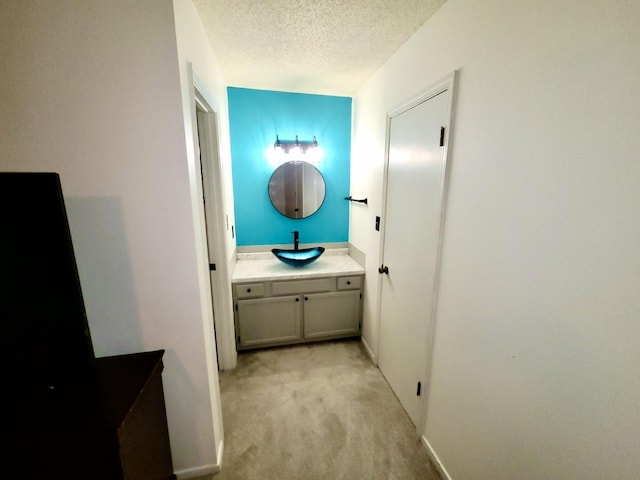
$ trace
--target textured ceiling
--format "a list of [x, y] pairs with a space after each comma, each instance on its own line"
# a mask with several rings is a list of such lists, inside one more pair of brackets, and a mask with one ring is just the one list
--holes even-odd
[[445, 0], [292, 0], [288, 2], [277, 0], [193, 0], [204, 24], [227, 84], [234, 86], [285, 91], [345, 95], [351, 95], [369, 77], [443, 4]]

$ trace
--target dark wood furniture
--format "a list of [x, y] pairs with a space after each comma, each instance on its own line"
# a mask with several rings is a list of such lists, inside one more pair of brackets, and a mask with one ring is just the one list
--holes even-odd
[[163, 350], [95, 359], [81, 291], [59, 177], [52, 173], [0, 173], [0, 479], [131, 480], [167, 480], [173, 478], [172, 465], [161, 376]]
[[124, 480], [169, 479], [173, 478], [161, 374], [163, 350], [136, 354], [97, 358], [94, 375], [42, 391], [36, 391], [24, 388], [3, 399], [0, 453], [2, 457], [0, 478], [34, 478], [100, 480]]
[[97, 359], [97, 368], [102, 390], [102, 397], [110, 432], [116, 433], [119, 455], [113, 460], [120, 465], [123, 479], [163, 479], [174, 478], [171, 457], [161, 374], [163, 367], [162, 358], [164, 350], [151, 352], [101, 358]]

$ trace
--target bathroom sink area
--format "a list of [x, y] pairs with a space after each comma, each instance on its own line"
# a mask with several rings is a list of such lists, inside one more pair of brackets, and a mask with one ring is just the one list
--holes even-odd
[[326, 249], [323, 247], [312, 247], [314, 248], [294, 249], [281, 249], [275, 248], [270, 251], [282, 262], [291, 266], [300, 267], [310, 264], [319, 258]]

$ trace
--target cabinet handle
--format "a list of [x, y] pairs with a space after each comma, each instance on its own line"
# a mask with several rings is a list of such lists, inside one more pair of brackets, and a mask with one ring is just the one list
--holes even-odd
[[351, 282], [347, 280], [346, 283], [347, 285], [351, 285]]
[[308, 301], [308, 297], [306, 295], [304, 298], [305, 301]]
[[295, 301], [298, 302], [300, 301], [300, 298], [298, 297], [296, 297]]
[[249, 293], [251, 292], [251, 288], [249, 288], [246, 290], [248, 294]]

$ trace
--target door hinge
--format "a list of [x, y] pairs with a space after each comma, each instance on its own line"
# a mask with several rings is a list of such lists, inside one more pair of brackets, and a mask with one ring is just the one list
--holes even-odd
[[445, 126], [442, 126], [440, 132], [440, 137], [439, 146], [444, 146]]
[[216, 271], [216, 264], [214, 263], [210, 263], [209, 266], [210, 271]]
[[237, 343], [240, 344], [241, 342], [241, 338], [239, 335], [237, 338]]
[[236, 302], [235, 306], [235, 310], [238, 311], [238, 305]]
[[420, 396], [421, 392], [421, 382], [417, 382], [417, 390], [416, 395], [419, 396]]

